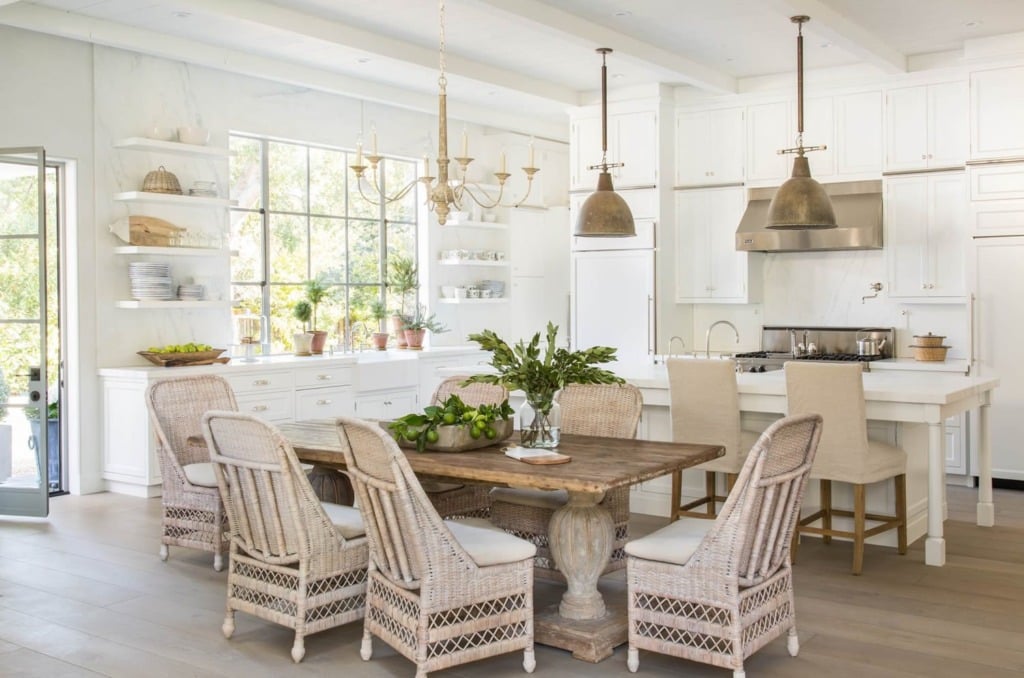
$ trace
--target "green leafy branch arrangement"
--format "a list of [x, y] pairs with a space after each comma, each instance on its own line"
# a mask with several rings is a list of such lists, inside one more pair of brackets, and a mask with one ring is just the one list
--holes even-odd
[[478, 343], [482, 349], [492, 352], [491, 364], [500, 374], [478, 374], [469, 378], [466, 383], [483, 383], [504, 385], [510, 390], [522, 390], [533, 405], [545, 413], [549, 412], [556, 392], [569, 383], [591, 384], [604, 383], [624, 383], [624, 380], [610, 371], [595, 365], [614, 361], [616, 348], [604, 346], [596, 346], [575, 351], [555, 347], [558, 327], [549, 321], [546, 332], [546, 347], [542, 358], [540, 346], [540, 332], [536, 333], [529, 343], [517, 342], [513, 348], [490, 330], [468, 336], [469, 340]]
[[507, 399], [500, 404], [482, 404], [474, 408], [465, 404], [457, 394], [452, 394], [444, 403], [425, 407], [423, 413], [412, 413], [399, 418], [389, 424], [389, 428], [398, 440], [407, 440], [416, 443], [416, 451], [423, 452], [427, 444], [436, 443], [440, 437], [436, 429], [440, 426], [468, 426], [470, 438], [478, 439], [482, 436], [488, 439], [494, 439], [498, 433], [491, 424], [498, 420], [506, 420], [514, 412], [509, 404]]

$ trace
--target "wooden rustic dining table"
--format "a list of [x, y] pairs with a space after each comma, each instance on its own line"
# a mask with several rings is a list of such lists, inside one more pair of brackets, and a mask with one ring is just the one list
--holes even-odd
[[[567, 587], [559, 604], [535, 613], [535, 640], [539, 643], [571, 650], [576, 658], [596, 662], [610, 655], [615, 647], [627, 641], [627, 623], [624, 601], [613, 603], [611, 612], [598, 588], [598, 580], [612, 552], [614, 532], [611, 514], [600, 503], [609, 490], [642, 482], [722, 456], [725, 448], [717, 445], [566, 435], [562, 436], [557, 452], [572, 457], [572, 462], [554, 465], [529, 464], [504, 455], [503, 444], [457, 453], [407, 451], [407, 459], [416, 475], [467, 482], [568, 492], [568, 503], [553, 514], [549, 534], [549, 545], [556, 563], [566, 579]], [[278, 424], [278, 428], [295, 449], [300, 461], [342, 469], [346, 468], [341, 445], [333, 419]]]

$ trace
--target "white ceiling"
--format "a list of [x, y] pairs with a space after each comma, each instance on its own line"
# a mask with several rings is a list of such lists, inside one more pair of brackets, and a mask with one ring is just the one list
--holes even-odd
[[[609, 57], [610, 89], [658, 83], [720, 93], [740, 91], [742, 79], [795, 71], [795, 29], [788, 16], [803, 13], [813, 18], [805, 27], [805, 66], [808, 70], [862, 64], [887, 72], [907, 71], [908, 58], [939, 52], [960, 52], [968, 40], [1024, 31], [1024, 0], [446, 0], [447, 64], [450, 117], [522, 131], [565, 129], [565, 108], [590, 100], [600, 81], [600, 59], [593, 50], [606, 45], [616, 51]], [[438, 60], [438, 5], [432, 0], [28, 0], [0, 0], [0, 23], [279, 80], [425, 111], [436, 111]]]

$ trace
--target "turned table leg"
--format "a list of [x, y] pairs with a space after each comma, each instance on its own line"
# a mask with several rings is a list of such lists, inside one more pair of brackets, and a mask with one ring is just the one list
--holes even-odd
[[605, 602], [597, 587], [597, 582], [611, 555], [614, 538], [614, 528], [611, 516], [607, 509], [598, 505], [604, 496], [603, 492], [582, 492], [570, 491], [567, 504], [556, 510], [551, 519], [549, 529], [549, 546], [557, 566], [566, 579], [568, 588], [560, 603], [559, 614], [568, 619], [584, 620], [599, 619], [606, 614]]

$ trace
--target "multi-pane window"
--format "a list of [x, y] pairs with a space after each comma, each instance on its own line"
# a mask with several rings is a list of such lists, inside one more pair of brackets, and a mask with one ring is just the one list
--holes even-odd
[[[377, 321], [372, 318], [369, 305], [376, 300], [384, 301], [389, 309], [399, 307], [399, 301], [388, 294], [385, 284], [388, 258], [398, 255], [415, 259], [417, 230], [416, 190], [401, 200], [383, 205], [362, 197], [349, 166], [355, 161], [351, 151], [237, 134], [230, 136], [231, 160], [231, 198], [239, 204], [232, 209], [232, 242], [238, 253], [232, 260], [232, 297], [237, 313], [259, 315], [267, 319], [264, 340], [273, 354], [293, 350], [293, 334], [308, 329], [328, 331], [328, 344], [357, 347], [368, 343], [369, 334], [377, 329]], [[315, 328], [303, 323], [292, 313], [296, 303], [304, 297], [304, 283], [317, 278], [326, 283], [330, 295], [316, 310]], [[416, 163], [404, 159], [386, 158], [381, 161], [379, 177], [384, 193], [392, 192], [416, 178]], [[377, 194], [367, 183], [362, 190], [371, 199]]]

